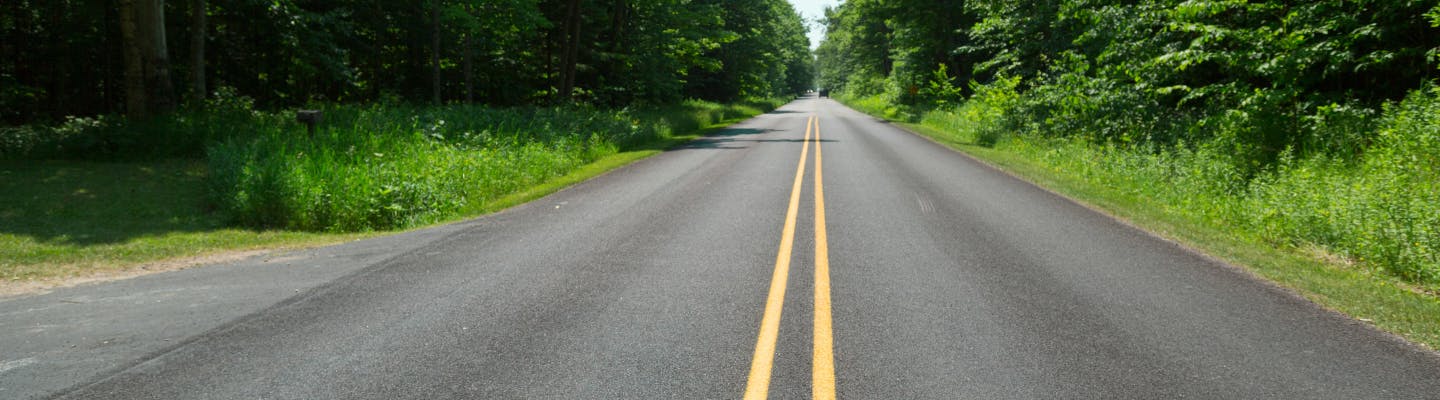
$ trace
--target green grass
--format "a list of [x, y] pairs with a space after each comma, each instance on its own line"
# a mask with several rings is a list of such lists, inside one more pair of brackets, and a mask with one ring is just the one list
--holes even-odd
[[[633, 144], [628, 150], [608, 155], [576, 169], [569, 173], [517, 192], [508, 194], [488, 203], [478, 203], [466, 208], [459, 214], [462, 219], [498, 211], [534, 200], [615, 169], [660, 153], [750, 117], [764, 113], [783, 104], [777, 101], [766, 103], [717, 107], [718, 112], [702, 111], [687, 117], [670, 114], [670, 118], [687, 121], [694, 121], [693, 125], [681, 126], [686, 132], [678, 135], [672, 134]], [[693, 108], [689, 112], [696, 112]]]
[[[1285, 240], [1261, 225], [1233, 224], [1234, 217], [1258, 206], [1221, 195], [1234, 188], [1215, 187], [1214, 174], [1224, 170], [1204, 171], [1205, 167], [1216, 167], [1194, 159], [1164, 158], [1163, 154], [1123, 150], [1072, 139], [1048, 139], [995, 134], [994, 114], [982, 103], [950, 112], [926, 114], [918, 123], [900, 123], [909, 129], [1014, 174], [1075, 199], [1155, 233], [1247, 269], [1260, 276], [1298, 292], [1310, 300], [1432, 348], [1440, 348], [1440, 285], [1395, 273], [1388, 267], [1348, 257], [1326, 246], [1302, 240]], [[858, 108], [881, 117], [885, 110], [863, 104]], [[1284, 207], [1283, 200], [1267, 207]], [[1174, 176], [1191, 176], [1196, 179], [1178, 179]], [[1193, 174], [1175, 173], [1189, 168]], [[1310, 192], [1329, 188], [1309, 187]]]
[[[336, 243], [375, 235], [396, 229], [418, 228], [478, 216], [530, 201], [701, 136], [706, 132], [777, 107], [780, 101], [755, 101], [743, 104], [727, 105], [692, 101], [679, 105], [627, 114], [598, 111], [593, 115], [625, 115], [634, 119], [600, 122], [600, 126], [618, 121], [630, 126], [644, 121], [657, 134], [624, 141], [624, 149], [613, 143], [570, 150], [584, 159], [560, 164], [533, 161], [553, 157], [544, 143], [575, 143], [563, 137], [536, 145], [539, 140], [509, 144], [507, 150], [518, 149], [521, 161], [532, 161], [517, 167], [529, 176], [496, 189], [462, 185], [461, 190], [488, 190], [482, 193], [459, 193], [464, 197], [477, 200], [387, 229], [347, 233], [323, 230], [244, 228], [216, 202], [216, 161], [178, 159], [159, 162], [105, 162], [62, 160], [0, 160], [0, 281], [17, 282], [33, 281], [48, 282], [133, 270], [146, 263], [247, 250], [296, 248]], [[448, 176], [443, 173], [426, 174], [438, 165], [424, 162], [496, 155], [496, 147], [451, 146], [427, 136], [408, 143], [385, 137], [369, 137], [364, 151], [391, 153], [379, 158], [411, 158], [406, 167], [421, 166], [413, 170], [395, 169], [419, 180]], [[444, 110], [408, 108], [400, 110], [340, 110], [388, 122], [398, 120], [427, 134], [418, 116], [483, 111], [469, 108]], [[450, 119], [445, 125], [455, 126], [470, 122], [464, 129], [491, 132], [520, 125], [556, 126], [555, 121], [516, 118], [483, 121]], [[343, 178], [373, 166], [343, 166], [316, 178]], [[284, 148], [286, 158], [334, 150], [311, 145], [296, 151]], [[253, 138], [295, 133], [295, 126], [281, 126], [273, 132], [258, 131]], [[510, 110], [520, 116], [554, 116], [543, 111]], [[240, 169], [274, 168], [258, 163], [236, 165]], [[66, 132], [66, 143], [76, 141], [76, 132]], [[222, 143], [234, 143], [244, 136], [232, 135]], [[328, 183], [318, 179], [310, 187], [322, 187]]]
[[339, 232], [402, 229], [448, 219], [468, 209], [495, 209], [490, 203], [564, 175], [577, 168], [612, 155], [736, 118], [761, 113], [761, 108], [689, 101], [676, 106], [645, 110], [545, 109], [500, 109], [460, 106], [421, 108], [385, 107], [339, 107], [325, 111], [328, 123], [313, 137], [277, 130], [257, 129], [257, 136], [232, 138], [209, 147], [210, 198], [231, 221], [244, 226]]
[[337, 242], [362, 237], [354, 234], [320, 234], [296, 232], [262, 231], [229, 228], [213, 213], [207, 212], [202, 181], [205, 175], [204, 165], [194, 161], [176, 161], [137, 163], [114, 163], [67, 161], [0, 161], [0, 255], [0, 277], [7, 281], [24, 281], [76, 277], [121, 270], [138, 264], [171, 258], [201, 256], [225, 251], [304, 246]]

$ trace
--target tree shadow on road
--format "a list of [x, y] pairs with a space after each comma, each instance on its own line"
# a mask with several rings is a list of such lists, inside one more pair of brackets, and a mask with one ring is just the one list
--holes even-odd
[[[673, 150], [714, 149], [744, 149], [749, 147], [743, 143], [791, 143], [802, 144], [807, 141], [802, 138], [761, 138], [765, 133], [779, 131], [775, 129], [732, 128], [734, 129], [724, 129], [675, 147]], [[836, 140], [824, 139], [819, 142], [828, 143], [837, 142]]]

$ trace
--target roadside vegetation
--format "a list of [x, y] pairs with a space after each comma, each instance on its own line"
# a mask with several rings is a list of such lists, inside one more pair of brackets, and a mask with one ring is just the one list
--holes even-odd
[[[227, 3], [140, 1], [102, 7], [85, 1], [21, 2], [0, 11], [0, 51], [0, 178], [0, 278], [11, 282], [88, 276], [163, 260], [237, 250], [285, 248], [335, 242], [480, 215], [535, 198], [686, 141], [711, 129], [771, 110], [809, 87], [811, 71], [802, 21], [784, 0], [622, 2], [593, 4], [571, 1], [512, 0], [399, 2], [265, 0]], [[296, 109], [320, 110], [322, 117], [313, 134], [296, 121]]]
[[913, 14], [925, 1], [854, 0], [832, 11], [827, 22], [830, 34], [820, 50], [820, 82], [845, 103], [877, 116], [902, 122], [918, 132], [1151, 229], [1251, 269], [1318, 302], [1435, 348], [1440, 342], [1440, 89], [1431, 82], [1437, 71], [1433, 56], [1440, 43], [1440, 7], [1425, 2], [1309, 1], [1299, 3], [1160, 1], [1135, 3], [1055, 1], [970, 3], [945, 19]]
[[220, 215], [207, 211], [204, 189], [205, 169], [203, 162], [188, 160], [151, 162], [19, 161], [0, 161], [0, 278], [0, 282], [21, 283], [60, 277], [75, 277], [117, 272], [126, 266], [171, 258], [203, 256], [220, 251], [237, 251], [271, 247], [290, 247], [342, 241], [363, 236], [252, 230], [228, 226]]
[[335, 107], [325, 110], [331, 121], [312, 138], [293, 130], [255, 128], [256, 137], [223, 140], [207, 148], [209, 172], [207, 183], [210, 202], [231, 222], [248, 227], [345, 232], [407, 228], [446, 220], [468, 211], [485, 210], [498, 199], [570, 173], [577, 168], [625, 150], [635, 150], [654, 143], [667, 143], [677, 135], [693, 135], [700, 129], [773, 109], [778, 102], [756, 102], [754, 107], [731, 106], [689, 100], [681, 105], [642, 111], [571, 108], [494, 109], [481, 106], [425, 107], [382, 106], [364, 107]]
[[[120, 119], [59, 127], [10, 129], [8, 138], [27, 137], [24, 147], [45, 159], [23, 158], [0, 161], [0, 247], [7, 256], [0, 260], [0, 272], [5, 280], [20, 281], [113, 272], [141, 263], [224, 251], [285, 248], [337, 242], [370, 236], [373, 232], [418, 227], [491, 212], [543, 195], [678, 144], [711, 129], [774, 109], [781, 100], [753, 101], [732, 106], [692, 100], [679, 105], [640, 111], [544, 108], [493, 109], [480, 106], [423, 107], [409, 106], [335, 106], [325, 110], [328, 120], [312, 139], [288, 114], [215, 108], [205, 114], [180, 113], [145, 124], [148, 140], [182, 140], [207, 134], [200, 130], [223, 117], [232, 133], [215, 132], [201, 157], [169, 157], [159, 161], [134, 160], [135, 152], [111, 153], [106, 149], [137, 131]], [[159, 132], [174, 134], [172, 139], [154, 135]]]

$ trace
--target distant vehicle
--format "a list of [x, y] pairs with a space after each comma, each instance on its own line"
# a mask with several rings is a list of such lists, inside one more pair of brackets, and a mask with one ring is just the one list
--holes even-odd
[[828, 96], [829, 90], [823, 88], [819, 90], [819, 97], [822, 98], [826, 98], [830, 96]]

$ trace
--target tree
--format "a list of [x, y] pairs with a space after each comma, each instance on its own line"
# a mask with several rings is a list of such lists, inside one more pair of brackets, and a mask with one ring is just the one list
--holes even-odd
[[[421, 103], [470, 102], [510, 106], [574, 102], [606, 107], [675, 103], [687, 97], [722, 100], [781, 95], [810, 87], [814, 74], [801, 20], [785, 0], [428, 0], [416, 3], [387, 0], [192, 0], [166, 3], [162, 0], [13, 0], [0, 2], [0, 116], [7, 124], [57, 120], [65, 117], [124, 112], [138, 117], [164, 114], [180, 100], [197, 103], [216, 88], [250, 98], [261, 108], [293, 107], [313, 102], [368, 102], [382, 99]], [[166, 40], [187, 44], [169, 50]]]
[[191, 89], [191, 101], [201, 105], [207, 96], [205, 51], [207, 24], [206, 17], [207, 9], [206, 0], [191, 0], [191, 37], [190, 41], [191, 61], [190, 65]]
[[441, 76], [441, 22], [440, 15], [443, 1], [435, 0], [431, 6], [431, 26], [432, 40], [431, 44], [432, 90], [432, 103], [437, 105], [441, 103], [441, 93], [442, 89]]
[[580, 0], [569, 0], [566, 9], [564, 24], [562, 55], [559, 74], [559, 89], [558, 96], [562, 101], [571, 99], [576, 79], [575, 75], [578, 62], [578, 54], [581, 40], [580, 35], [582, 20]]
[[724, 40], [720, 45], [705, 53], [706, 57], [716, 59], [722, 68], [699, 71], [688, 83], [686, 92], [690, 97], [726, 101], [749, 97], [765, 97], [795, 94], [811, 84], [811, 60], [803, 20], [785, 0], [696, 0], [695, 4], [712, 7], [720, 13], [723, 23], [714, 37]]
[[126, 62], [127, 114], [139, 118], [172, 111], [174, 107], [173, 85], [170, 81], [168, 54], [165, 31], [164, 0], [120, 0], [122, 40]]
[[827, 27], [827, 36], [817, 50], [817, 64], [821, 66], [819, 81], [822, 86], [836, 91], [862, 96], [877, 95], [885, 91], [887, 77], [891, 75], [896, 60], [892, 56], [893, 25], [886, 21], [893, 21], [894, 4], [878, 0], [854, 0], [843, 3], [837, 8], [827, 9], [825, 23]]

